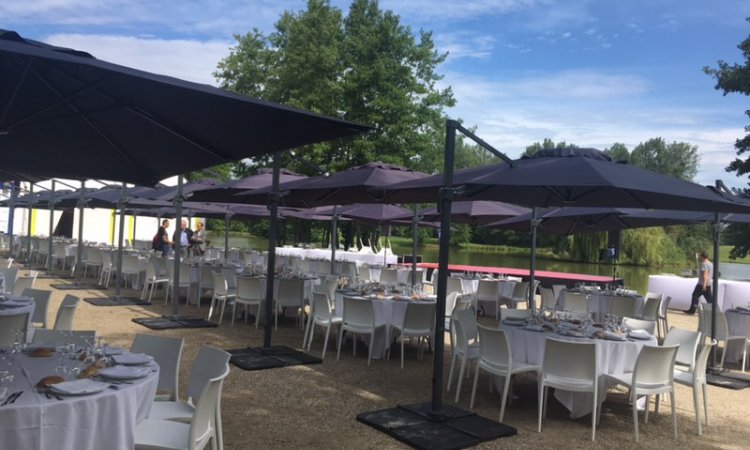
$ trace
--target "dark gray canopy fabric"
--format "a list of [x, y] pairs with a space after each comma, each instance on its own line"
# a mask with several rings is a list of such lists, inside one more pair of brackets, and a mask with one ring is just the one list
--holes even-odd
[[[234, 180], [218, 184], [210, 188], [199, 190], [195, 190], [188, 196], [191, 201], [213, 202], [224, 203], [236, 203], [239, 199], [234, 195], [250, 190], [266, 188], [270, 187], [272, 183], [272, 169], [263, 168], [259, 170], [257, 174], [238, 180]], [[279, 183], [286, 183], [308, 178], [306, 176], [298, 174], [288, 169], [281, 169], [279, 175]]]
[[[426, 177], [428, 175], [400, 166], [379, 162], [372, 162], [331, 174], [330, 176], [317, 176], [281, 184], [278, 189], [285, 194], [282, 201], [285, 206], [305, 208], [335, 204], [344, 205], [356, 203], [390, 203], [387, 193], [393, 185]], [[267, 188], [247, 191], [237, 195], [237, 200], [248, 203], [265, 203], [272, 188]]]
[[153, 185], [166, 177], [245, 158], [366, 132], [367, 127], [236, 94], [213, 87], [149, 73], [99, 60], [84, 52], [62, 48], [23, 38], [13, 31], [0, 30], [0, 151], [3, 171], [40, 176], [74, 178], [96, 178]]
[[[713, 189], [626, 164], [612, 162], [607, 155], [594, 149], [567, 149], [563, 151], [538, 153], [533, 157], [514, 160], [512, 166], [506, 163], [456, 171], [453, 185], [464, 189], [457, 200], [489, 200], [502, 201], [525, 206], [549, 207], [575, 206], [636, 208], [749, 213], [750, 207], [718, 193]], [[421, 202], [434, 201], [443, 183], [442, 174], [393, 186], [387, 194], [392, 202]]]
[[[523, 207], [501, 202], [500, 201], [457, 201], [452, 204], [451, 213], [451, 221], [458, 223], [483, 224], [499, 221], [508, 218], [530, 213], [530, 209]], [[425, 210], [421, 214], [425, 220], [439, 220], [441, 214], [436, 207]]]
[[[715, 221], [715, 213], [687, 211], [659, 210], [648, 210], [624, 208], [572, 208], [555, 208], [543, 211], [538, 211], [536, 218], [539, 222], [538, 230], [547, 233], [566, 235], [595, 232], [610, 231], [624, 229], [699, 223], [711, 223]], [[508, 229], [519, 231], [529, 231], [531, 227], [531, 213], [488, 224], [485, 227]], [[750, 214], [720, 214], [720, 221], [728, 223], [750, 223]]]

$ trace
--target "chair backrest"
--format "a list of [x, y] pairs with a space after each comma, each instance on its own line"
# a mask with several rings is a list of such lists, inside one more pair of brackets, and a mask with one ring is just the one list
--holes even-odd
[[14, 290], [15, 283], [18, 277], [18, 267], [10, 267], [8, 268], [0, 268], [0, 274], [2, 274], [4, 278], [5, 284], [4, 286], [5, 292], [13, 292]]
[[327, 260], [323, 260], [318, 262], [318, 274], [324, 275], [333, 273], [332, 272], [332, 268], [331, 261]]
[[615, 296], [609, 297], [609, 313], [618, 317], [635, 317], [637, 306], [635, 297]]
[[500, 319], [501, 321], [507, 318], [529, 318], [531, 315], [531, 310], [525, 309], [520, 309], [500, 308]]
[[237, 288], [237, 273], [234, 266], [226, 266], [222, 267], [220, 271], [227, 283], [228, 290], [233, 290]]
[[96, 341], [96, 330], [82, 330], [68, 331], [62, 330], [36, 329], [32, 338], [32, 344], [56, 345], [73, 344], [80, 348], [93, 345]]
[[35, 277], [19, 277], [16, 281], [13, 290], [13, 295], [23, 295], [24, 290], [28, 289], [33, 287], [35, 281]]
[[396, 285], [398, 281], [398, 274], [396, 269], [392, 268], [386, 268], [384, 267], [381, 271], [380, 282], [381, 284], [392, 285]]
[[498, 368], [507, 368], [512, 360], [511, 348], [504, 331], [496, 328], [491, 328], [479, 325], [478, 327], [479, 339], [479, 346], [480, 359], [491, 366]]
[[218, 271], [212, 271], [211, 274], [213, 290], [215, 295], [219, 296], [223, 296], [227, 295], [228, 289], [227, 281], [224, 277], [223, 273]]
[[634, 318], [628, 317], [623, 317], [622, 322], [626, 327], [632, 330], [643, 330], [653, 335], [656, 329], [656, 320], [642, 320]]
[[104, 250], [100, 252], [103, 269], [108, 270], [112, 268], [112, 256], [110, 251]]
[[406, 310], [404, 318], [403, 328], [410, 330], [430, 330], [431, 335], [435, 324], [435, 320], [436, 302], [411, 302], [406, 305]]
[[159, 258], [153, 257], [151, 257], [148, 262], [146, 266], [146, 280], [151, 280], [157, 278], [157, 274], [156, 261]]
[[637, 387], [642, 387], [647, 388], [662, 385], [673, 384], [675, 359], [679, 345], [672, 345], [670, 346], [643, 346], [640, 351], [634, 367], [632, 385], [635, 389], [631, 389], [631, 397], [635, 396]]
[[540, 287], [539, 289], [541, 293], [542, 304], [542, 308], [544, 308], [555, 311], [556, 306], [556, 301], [557, 297], [556, 297], [553, 289], [551, 288]]
[[[463, 292], [463, 287], [461, 278], [451, 276], [447, 278], [447, 292], [457, 292], [461, 295]], [[433, 277], [433, 280], [437, 281], [437, 278]]]
[[424, 277], [424, 269], [420, 268], [416, 269], [416, 274], [414, 274], [410, 267], [407, 273], [407, 284], [409, 285], [413, 285], [413, 279], [415, 283], [420, 283], [423, 281]]
[[29, 316], [27, 312], [18, 314], [0, 315], [0, 347], [9, 347], [13, 345], [16, 340], [16, 334], [17, 330], [21, 330], [23, 335], [18, 337], [22, 339], [21, 343], [26, 341], [26, 333], [28, 328]]
[[123, 265], [122, 267], [123, 273], [136, 274], [140, 272], [139, 256], [131, 254], [123, 254]]
[[[212, 289], [215, 287], [214, 280], [215, 280], [214, 275], [216, 272], [215, 267], [210, 265], [203, 265], [201, 268], [201, 287], [204, 289]], [[181, 282], [183, 281], [181, 277]], [[180, 276], [182, 277], [182, 273]]]
[[231, 356], [228, 352], [212, 347], [203, 345], [200, 349], [191, 367], [187, 389], [188, 398], [193, 401], [198, 399], [209, 380], [223, 374], [227, 368]]
[[319, 292], [327, 294], [329, 299], [334, 299], [336, 290], [338, 287], [338, 280], [335, 278], [329, 279], [323, 281], [318, 285], [314, 285], [313, 289]]
[[41, 323], [43, 328], [48, 328], [47, 321], [49, 304], [52, 292], [48, 290], [44, 290], [28, 288], [22, 292], [22, 296], [33, 298], [35, 304], [34, 311], [31, 318], [31, 323]]
[[282, 306], [302, 306], [304, 299], [304, 279], [293, 278], [295, 279], [280, 279], [279, 283], [277, 301], [277, 305]]
[[478, 338], [478, 325], [473, 311], [466, 309], [468, 310], [463, 310], [455, 311], [453, 317], [453, 322], [456, 332], [456, 336], [457, 340], [455, 344], [457, 349], [462, 351], [466, 351], [470, 343]]
[[167, 264], [168, 260], [169, 259], [157, 256], [153, 256], [150, 260], [153, 264], [153, 267], [157, 276], [161, 278], [162, 277], [168, 277], [168, 271]]
[[155, 361], [159, 364], [159, 379], [157, 388], [157, 392], [168, 392], [170, 400], [175, 401], [179, 399], [178, 390], [179, 371], [181, 358], [184, 345], [184, 338], [179, 338], [142, 334], [137, 334], [135, 337], [131, 346], [131, 352], [136, 353], [145, 353], [153, 357]]
[[445, 317], [449, 317], [453, 314], [456, 304], [459, 293], [455, 292], [450, 292], [446, 295], [445, 308]]
[[237, 277], [238, 286], [237, 287], [237, 298], [241, 300], [250, 300], [252, 301], [257, 300], [259, 301], [263, 299], [262, 284], [263, 279], [256, 277]]
[[483, 280], [479, 280], [476, 295], [478, 300], [491, 300], [495, 301], [498, 300], [499, 294], [498, 280]]
[[707, 362], [712, 349], [716, 346], [718, 342], [716, 339], [712, 339], [711, 341], [704, 344], [701, 349], [696, 359], [695, 366], [693, 370], [693, 382], [698, 383], [705, 382], [706, 380]]
[[575, 380], [582, 380], [593, 381], [596, 376], [596, 346], [595, 342], [570, 342], [547, 338], [545, 341], [545, 346], [541, 372], [545, 378], [550, 376]]
[[363, 327], [374, 327], [374, 308], [372, 300], [355, 298], [347, 296], [343, 296], [343, 309], [342, 313], [343, 323]]
[[668, 332], [664, 340], [663, 345], [667, 346], [678, 345], [679, 347], [676, 358], [676, 363], [690, 367], [692, 371], [695, 364], [697, 350], [702, 334], [698, 331], [693, 331], [672, 327]]
[[586, 297], [586, 294], [578, 292], [572, 292], [567, 290], [562, 292], [562, 297], [563, 301], [562, 303], [565, 310], [570, 310], [578, 312], [583, 313], [588, 311], [588, 301]]
[[80, 300], [78, 297], [68, 294], [64, 298], [57, 312], [54, 328], [56, 330], [72, 330], [72, 326], [75, 313]]
[[330, 300], [327, 293], [319, 292], [313, 292], [313, 313], [315, 317], [325, 322], [329, 321], [332, 317], [332, 308]]
[[513, 299], [528, 299], [528, 294], [529, 282], [516, 282], [513, 288]]
[[658, 320], [659, 310], [663, 300], [663, 295], [649, 292], [646, 296], [642, 316], [641, 314], [643, 320]]
[[214, 422], [222, 416], [216, 412], [220, 406], [220, 399], [224, 380], [231, 371], [227, 363], [222, 373], [215, 377], [208, 379], [203, 387], [196, 405], [193, 417], [190, 423], [188, 443], [190, 449], [197, 448], [205, 448], [209, 439], [217, 440], [216, 433], [221, 432], [221, 425]]
[[717, 309], [715, 313], [716, 318], [715, 329], [712, 336], [712, 311], [713, 307], [711, 304], [699, 305], [699, 329], [703, 334], [705, 336], [713, 337], [719, 341], [726, 340], [730, 334], [726, 317], [721, 310]]
[[552, 287], [553, 292], [555, 300], [555, 301], [559, 300], [562, 293], [566, 288], [566, 286], [562, 284], [553, 284]]
[[666, 319], [670, 302], [671, 302], [672, 298], [671, 296], [666, 296], [666, 295], [662, 297], [663, 299], [659, 307], [659, 318], [662, 319]]
[[367, 282], [372, 281], [371, 274], [369, 267], [369, 266], [365, 265], [361, 265], [363, 266], [359, 267], [359, 272], [358, 276], [361, 281]]

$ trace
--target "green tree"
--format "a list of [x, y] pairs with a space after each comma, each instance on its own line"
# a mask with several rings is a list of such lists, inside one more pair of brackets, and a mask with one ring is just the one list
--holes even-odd
[[[448, 55], [436, 52], [431, 32], [421, 31], [416, 39], [410, 28], [402, 25], [399, 17], [392, 12], [381, 10], [376, 0], [354, 0], [346, 16], [326, 0], [308, 0], [305, 10], [297, 12], [285, 12], [276, 23], [274, 32], [267, 36], [255, 30], [243, 36], [234, 36], [238, 44], [230, 50], [230, 55], [220, 62], [215, 75], [223, 87], [243, 93], [372, 126], [373, 131], [361, 137], [309, 146], [303, 153], [306, 160], [315, 165], [334, 171], [377, 160], [412, 166], [419, 164], [436, 168], [441, 160], [444, 135], [444, 108], [455, 104], [451, 88], [439, 89], [436, 84], [443, 78], [436, 70]], [[283, 163], [294, 170], [310, 174], [310, 168], [287, 156]], [[267, 159], [253, 159], [252, 164], [267, 165]]]
[[577, 148], [578, 146], [574, 144], [567, 144], [564, 140], [556, 143], [549, 138], [545, 138], [542, 143], [536, 142], [529, 146], [527, 146], [521, 157], [530, 157], [539, 151], [542, 150], [563, 149], [568, 148]]
[[641, 143], [633, 149], [630, 155], [630, 163], [643, 168], [684, 180], [691, 181], [697, 173], [699, 161], [698, 147], [684, 142], [678, 142], [666, 143], [665, 140], [659, 137], [650, 139], [644, 143]]
[[630, 162], [630, 153], [628, 149], [625, 144], [621, 143], [614, 143], [612, 146], [604, 150], [614, 161], [621, 162]]

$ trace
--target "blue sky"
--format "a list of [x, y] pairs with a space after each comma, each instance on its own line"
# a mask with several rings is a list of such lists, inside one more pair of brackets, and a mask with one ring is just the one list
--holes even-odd
[[[750, 2], [735, 0], [464, 0], [381, 0], [381, 7], [395, 11], [412, 30], [431, 30], [439, 50], [449, 52], [449, 58], [438, 70], [446, 76], [442, 83], [453, 87], [458, 104], [447, 113], [477, 128], [478, 135], [513, 158], [519, 155], [527, 145], [545, 138], [604, 149], [615, 142], [624, 142], [630, 149], [653, 136], [698, 145], [702, 165], [696, 181], [706, 185], [721, 177], [729, 186], [745, 186], [746, 180], [723, 171], [734, 156], [733, 142], [746, 134], [748, 97], [735, 94], [725, 97], [713, 88], [715, 82], [701, 70], [703, 66], [715, 66], [718, 59], [742, 63], [737, 45], [750, 34]], [[217, 84], [212, 76], [218, 61], [229, 53], [233, 34], [243, 34], [254, 28], [269, 32], [282, 11], [303, 9], [306, 2], [298, 0], [33, 0], [3, 0], [0, 4], [0, 27], [15, 30], [23, 36], [88, 51], [101, 59], [203, 83]], [[331, 1], [346, 12], [349, 1]]]

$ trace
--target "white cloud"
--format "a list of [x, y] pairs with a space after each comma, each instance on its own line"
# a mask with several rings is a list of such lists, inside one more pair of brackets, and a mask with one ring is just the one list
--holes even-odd
[[170, 40], [151, 38], [142, 38], [125, 36], [69, 34], [58, 34], [47, 37], [45, 41], [55, 45], [85, 50], [99, 59], [147, 71], [176, 77], [195, 82], [215, 85], [216, 81], [212, 75], [220, 59], [229, 54], [230, 42], [215, 41], [203, 42], [191, 40]]
[[460, 31], [462, 32], [441, 33], [435, 35], [435, 43], [440, 52], [449, 52], [449, 60], [453, 61], [460, 58], [473, 58], [486, 59], [490, 57], [494, 48], [495, 37], [487, 35], [479, 35], [470, 31]]
[[407, 1], [397, 0], [382, 0], [381, 4], [383, 9], [390, 9], [400, 14], [418, 17], [424, 20], [461, 20], [483, 16], [492, 16], [528, 10], [542, 4], [549, 3], [545, 0], [466, 0], [459, 2], [448, 0], [411, 0]]

